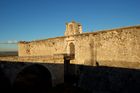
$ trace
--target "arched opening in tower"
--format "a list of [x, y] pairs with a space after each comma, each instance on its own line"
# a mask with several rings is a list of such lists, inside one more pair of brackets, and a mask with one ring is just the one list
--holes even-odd
[[69, 25], [70, 33], [74, 32], [73, 31], [73, 29], [74, 29], [72, 24]]
[[71, 55], [74, 59], [75, 57], [75, 45], [72, 43], [69, 44], [70, 50], [70, 57]]
[[42, 93], [47, 92], [51, 89], [52, 85], [52, 79], [50, 71], [48, 69], [41, 65], [36, 64], [34, 65], [33, 65], [26, 67], [20, 72], [19, 73], [17, 76], [13, 85], [13, 88], [14, 92], [18, 93], [22, 92], [23, 93]]

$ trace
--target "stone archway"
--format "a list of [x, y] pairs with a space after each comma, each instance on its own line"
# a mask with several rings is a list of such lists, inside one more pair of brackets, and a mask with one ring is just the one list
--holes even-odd
[[69, 45], [69, 52], [71, 56], [75, 56], [75, 45], [71, 42]]
[[19, 93], [19, 92], [26, 93], [40, 93], [49, 91], [49, 90], [52, 86], [52, 78], [51, 74], [49, 70], [43, 66], [38, 64], [33, 64], [35, 65], [28, 66], [26, 67], [20, 72], [18, 74], [13, 85], [13, 88], [14, 92]]

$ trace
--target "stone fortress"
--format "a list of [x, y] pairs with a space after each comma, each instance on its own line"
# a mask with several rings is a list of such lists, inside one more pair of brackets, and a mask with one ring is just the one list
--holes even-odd
[[140, 26], [133, 26], [120, 28], [95, 32], [91, 32], [85, 33], [82, 32], [82, 25], [73, 21], [69, 23], [66, 23], [66, 30], [64, 34], [64, 36], [60, 37], [50, 38], [42, 40], [38, 40], [29, 42], [22, 41], [18, 43], [19, 51], [18, 49], [19, 57], [30, 56], [47, 56], [62, 55], [66, 55], [73, 56], [73, 60], [70, 60], [70, 63], [73, 64], [87, 65], [94, 66], [98, 65], [101, 66], [111, 66], [116, 67], [135, 68], [140, 68]]
[[[39, 91], [46, 91], [53, 87], [64, 84], [68, 84], [71, 86], [75, 86], [75, 88], [86, 90], [87, 91], [83, 93], [135, 93], [140, 92], [140, 25], [120, 28], [108, 30], [94, 32], [82, 33], [82, 25], [73, 21], [66, 24], [66, 30], [64, 36], [60, 37], [50, 38], [42, 40], [31, 41], [31, 42], [22, 41], [18, 43], [18, 56], [0, 57], [0, 76], [6, 77], [8, 78], [4, 80], [0, 78], [0, 85], [3, 88], [6, 82], [8, 81], [13, 90], [18, 91], [13, 93], [18, 93], [24, 91], [23, 93], [28, 93], [27, 91], [30, 90], [35, 91], [30, 93], [47, 93]], [[73, 93], [78, 93], [76, 92], [70, 92]], [[80, 93], [82, 92], [77, 92]]]

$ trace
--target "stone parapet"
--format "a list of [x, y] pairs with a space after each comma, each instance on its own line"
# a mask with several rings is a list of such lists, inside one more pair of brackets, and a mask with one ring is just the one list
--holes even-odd
[[16, 56], [2, 57], [0, 57], [0, 61], [4, 61], [15, 62], [30, 62], [43, 63], [54, 63], [59, 64], [59, 63], [63, 64], [64, 60], [64, 55], [55, 55], [53, 56], [26, 56], [22, 57]]

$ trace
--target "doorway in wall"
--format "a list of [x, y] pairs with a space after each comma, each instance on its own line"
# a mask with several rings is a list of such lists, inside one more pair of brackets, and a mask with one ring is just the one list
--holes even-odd
[[72, 43], [69, 44], [70, 51], [70, 55], [71, 57], [75, 58], [75, 45]]

